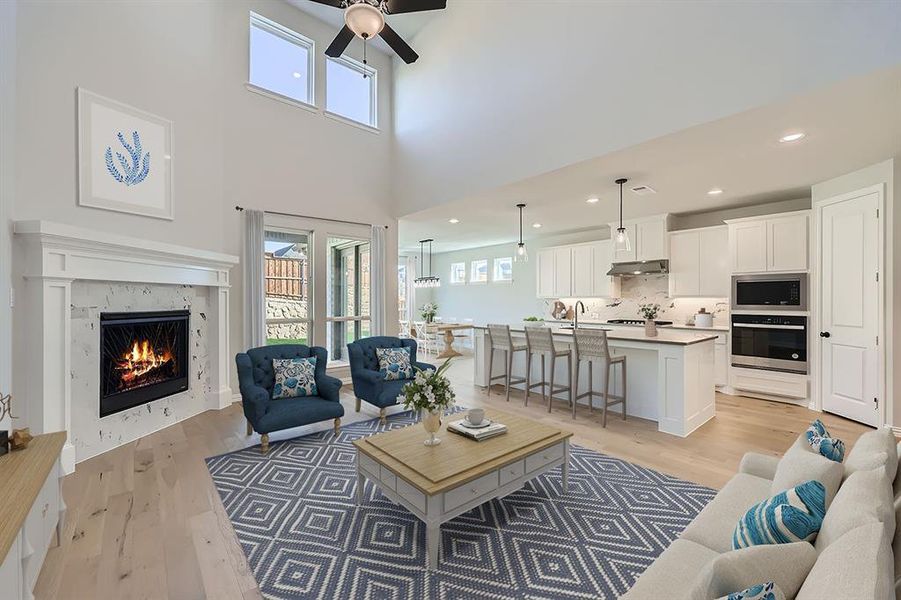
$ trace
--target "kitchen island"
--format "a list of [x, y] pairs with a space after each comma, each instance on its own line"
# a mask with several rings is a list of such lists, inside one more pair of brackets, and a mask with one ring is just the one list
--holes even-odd
[[[660, 328], [656, 337], [646, 337], [643, 327], [606, 329], [612, 355], [627, 355], [627, 415], [657, 421], [659, 431], [685, 437], [715, 416], [714, 347], [715, 333]], [[486, 388], [488, 380], [489, 348], [488, 333], [486, 327], [476, 327], [474, 345], [474, 384]], [[559, 347], [573, 349], [573, 328], [552, 328], [554, 340]], [[513, 377], [524, 377], [526, 352], [516, 352], [513, 363]], [[610, 393], [622, 394], [621, 370], [617, 368], [612, 371]], [[603, 390], [606, 383], [604, 369], [596, 368], [594, 372], [593, 390]], [[562, 383], [567, 377], [565, 358], [556, 360], [555, 380]], [[581, 368], [578, 386], [579, 394], [588, 390], [588, 368]], [[510, 326], [515, 343], [525, 343], [525, 334], [523, 326]], [[505, 367], [503, 356], [495, 356], [493, 375], [503, 374]], [[532, 366], [533, 382], [538, 380], [538, 370]], [[555, 394], [555, 398], [564, 399], [568, 396], [565, 392]], [[539, 387], [532, 392], [540, 403]], [[615, 407], [611, 416], [615, 417], [620, 407]], [[578, 401], [587, 405], [588, 397]], [[601, 402], [596, 397], [595, 406], [600, 406]], [[523, 389], [523, 383], [512, 387]], [[590, 326], [584, 329], [598, 329]]]

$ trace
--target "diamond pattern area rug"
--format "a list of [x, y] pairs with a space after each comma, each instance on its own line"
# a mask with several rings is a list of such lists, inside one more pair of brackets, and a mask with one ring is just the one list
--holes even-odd
[[266, 457], [255, 447], [207, 459], [208, 468], [264, 597], [275, 599], [427, 599], [520, 598], [538, 599], [615, 598], [624, 593], [713, 497], [716, 491], [573, 445], [569, 490], [562, 495], [560, 468], [535, 479], [515, 493], [478, 507], [441, 526], [441, 561], [437, 572], [426, 572], [425, 525], [404, 508], [390, 501], [368, 480], [365, 485], [363, 505], [355, 506], [355, 452], [352, 441], [378, 432], [407, 426], [417, 421], [411, 412], [390, 416], [385, 424], [375, 420], [346, 425], [337, 436], [332, 429], [271, 445]]

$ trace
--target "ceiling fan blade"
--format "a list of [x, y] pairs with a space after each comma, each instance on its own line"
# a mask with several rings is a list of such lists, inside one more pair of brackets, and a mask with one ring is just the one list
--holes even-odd
[[328, 56], [334, 58], [340, 57], [351, 41], [354, 37], [354, 33], [346, 24], [339, 32], [333, 41], [328, 47], [324, 53]]
[[330, 6], [337, 8], [343, 8], [343, 0], [310, 0], [313, 2]]
[[384, 40], [405, 63], [410, 64], [414, 62], [418, 59], [418, 54], [386, 23], [380, 34], [379, 34]]
[[417, 12], [446, 9], [446, 0], [387, 0], [387, 10], [388, 14], [397, 14]]

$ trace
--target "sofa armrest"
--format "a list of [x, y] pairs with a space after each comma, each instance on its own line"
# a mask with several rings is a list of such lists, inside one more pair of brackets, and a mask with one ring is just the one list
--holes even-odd
[[337, 402], [339, 401], [339, 391], [343, 383], [340, 379], [327, 375], [323, 375], [317, 381], [317, 386], [320, 397], [326, 400]]
[[417, 368], [424, 371], [429, 370], [436, 370], [435, 366], [431, 364], [422, 362], [415, 362], [414, 365]]
[[779, 458], [761, 454], [754, 452], [747, 452], [742, 459], [739, 468], [739, 472], [755, 476], [769, 480], [773, 480], [779, 463]]
[[254, 385], [242, 385], [240, 389], [242, 400], [242, 405], [245, 416], [254, 426], [260, 418], [266, 413], [267, 407], [270, 400], [269, 393], [265, 388]]
[[380, 384], [384, 379], [380, 372], [367, 369], [360, 369], [353, 372], [353, 376], [360, 379], [367, 384], [374, 385]]

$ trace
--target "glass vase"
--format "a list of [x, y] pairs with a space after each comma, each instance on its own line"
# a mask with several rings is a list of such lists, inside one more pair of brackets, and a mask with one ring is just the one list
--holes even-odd
[[424, 409], [420, 411], [420, 418], [424, 428], [429, 434], [429, 438], [424, 441], [424, 445], [429, 446], [435, 446], [441, 443], [441, 439], [435, 436], [440, 429], [441, 425], [442, 410], [429, 411]]

